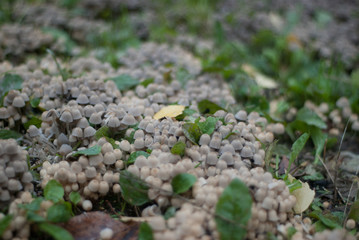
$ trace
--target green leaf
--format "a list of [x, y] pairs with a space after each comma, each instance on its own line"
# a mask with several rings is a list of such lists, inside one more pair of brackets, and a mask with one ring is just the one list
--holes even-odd
[[125, 74], [123, 74], [116, 77], [110, 78], [104, 81], [112, 80], [116, 85], [118, 89], [119, 90], [121, 91], [130, 89], [135, 86], [141, 83], [136, 79], [135, 79], [129, 75]]
[[291, 194], [294, 190], [299, 189], [302, 187], [302, 183], [299, 180], [295, 179], [292, 181], [291, 182], [288, 178], [286, 181], [285, 179], [285, 182], [290, 191]]
[[193, 186], [197, 179], [195, 176], [187, 173], [183, 173], [176, 175], [172, 180], [171, 184], [174, 192], [178, 194], [183, 193], [187, 191]]
[[77, 205], [81, 200], [81, 196], [79, 192], [71, 192], [69, 196], [71, 202], [75, 205]]
[[41, 99], [39, 98], [33, 98], [30, 100], [30, 104], [33, 108], [37, 108], [39, 106]]
[[10, 224], [12, 219], [12, 215], [7, 215], [1, 219], [0, 222], [0, 238], [2, 235], [6, 230]]
[[176, 208], [172, 206], [168, 208], [167, 209], [164, 215], [165, 220], [167, 220], [175, 215], [176, 211]]
[[251, 216], [252, 197], [247, 187], [243, 182], [238, 179], [234, 179], [224, 190], [219, 199], [217, 203], [215, 212], [216, 216], [215, 219], [218, 231], [220, 235], [220, 240], [240, 240], [245, 238], [246, 234], [246, 226]]
[[27, 218], [30, 222], [34, 222], [38, 223], [41, 222], [45, 222], [46, 220], [45, 218], [39, 215], [32, 211], [28, 211], [27, 214]]
[[144, 204], [148, 202], [149, 201], [147, 193], [149, 188], [146, 184], [145, 182], [144, 182], [136, 176], [129, 172], [125, 170], [120, 172], [120, 181], [119, 181], [122, 191], [122, 195], [125, 200], [126, 201], [132, 205], [139, 206]]
[[327, 128], [327, 127], [324, 121], [313, 111], [305, 107], [304, 107], [298, 111], [297, 114], [296, 120], [302, 121], [311, 126], [315, 126], [321, 129], [323, 129]]
[[101, 127], [96, 131], [95, 135], [94, 135], [96, 140], [98, 140], [103, 137], [109, 137], [110, 135], [109, 127], [105, 125]]
[[147, 222], [143, 222], [143, 224], [142, 222], [139, 229], [138, 240], [152, 240], [154, 239], [153, 234], [153, 232], [150, 226]]
[[185, 123], [182, 127], [184, 134], [192, 143], [197, 144], [198, 144], [201, 135], [201, 131], [197, 124], [193, 123]]
[[96, 145], [92, 147], [90, 147], [90, 148], [78, 151], [72, 154], [72, 156], [77, 157], [75, 156], [83, 155], [90, 156], [99, 155], [97, 154], [101, 153], [101, 146], [97, 145]]
[[11, 90], [15, 90], [22, 89], [22, 86], [23, 80], [20, 75], [6, 73], [1, 79], [0, 82], [0, 92], [1, 106], [2, 104], [4, 96], [5, 98], [6, 93], [10, 91]]
[[54, 223], [65, 222], [67, 222], [71, 217], [72, 216], [71, 205], [69, 202], [64, 202], [62, 203], [58, 203], [50, 207], [47, 211], [47, 220]]
[[46, 233], [48, 234], [56, 240], [74, 240], [74, 239], [70, 233], [68, 231], [61, 227], [53, 224], [47, 223], [40, 223], [38, 226], [41, 231]]
[[54, 39], [62, 41], [61, 42], [63, 47], [64, 46], [65, 46], [66, 52], [67, 54], [71, 54], [72, 49], [76, 46], [75, 42], [73, 41], [67, 32], [57, 28], [46, 27], [42, 29], [43, 32], [51, 35]]
[[143, 87], [147, 87], [149, 84], [154, 83], [154, 78], [149, 78], [145, 80], [140, 83], [140, 85], [145, 86]]
[[[310, 135], [308, 133], [304, 133], [293, 143], [292, 147], [292, 151], [290, 155], [289, 164], [287, 170], [287, 172], [286, 177], [287, 175], [288, 174], [291, 168], [291, 165], [295, 160], [298, 156], [300, 152], [304, 147]], [[285, 180], [286, 178], [285, 176]]]
[[348, 217], [348, 219], [352, 219], [356, 221], [358, 224], [359, 220], [359, 199], [357, 199], [352, 205], [349, 212]]
[[332, 229], [337, 228], [341, 228], [341, 227], [340, 223], [337, 222], [334, 216], [330, 215], [324, 215], [320, 212], [318, 211], [314, 211], [310, 213], [309, 212], [308, 216], [315, 219], [319, 220], [322, 223], [328, 228]]
[[45, 199], [53, 201], [55, 203], [56, 203], [63, 199], [64, 193], [64, 189], [62, 185], [58, 182], [56, 180], [52, 179], [47, 184], [44, 189], [44, 195]]
[[179, 83], [180, 81], [181, 86], [184, 87], [189, 80], [192, 79], [193, 79], [193, 77], [186, 69], [182, 68], [181, 68], [176, 71], [176, 79]]
[[0, 131], [0, 139], [8, 139], [12, 138], [14, 139], [18, 139], [22, 137], [22, 134], [19, 133], [12, 130], [2, 129]]
[[43, 200], [43, 198], [39, 197], [37, 198], [35, 198], [31, 203], [27, 204], [20, 204], [19, 207], [30, 211], [38, 211], [40, 208], [40, 206]]
[[294, 227], [289, 227], [287, 230], [287, 235], [288, 239], [291, 239], [293, 236], [297, 231]]
[[318, 163], [319, 159], [320, 156], [322, 152], [326, 141], [328, 137], [328, 135], [322, 132], [323, 131], [316, 127], [311, 127], [310, 134], [311, 134], [311, 138], [314, 144], [316, 150], [315, 151], [315, 159], [314, 164]]
[[213, 114], [219, 110], [223, 110], [226, 111], [225, 109], [214, 103], [208, 100], [203, 100], [198, 103], [198, 109], [201, 114]]
[[183, 114], [181, 114], [174, 118], [177, 119], [175, 120], [182, 121], [186, 116], [190, 116], [194, 114], [195, 112], [196, 114], [196, 111], [192, 109], [186, 108], [185, 109], [182, 113]]
[[30, 119], [25, 123], [24, 124], [25, 129], [27, 129], [32, 125], [37, 126], [35, 127], [40, 128], [41, 126], [42, 120], [36, 117], [33, 117]]
[[126, 162], [129, 166], [129, 164], [133, 164], [137, 158], [137, 157], [141, 156], [145, 156], [147, 158], [149, 155], [150, 157], [150, 154], [146, 152], [142, 151], [137, 151], [132, 153], [131, 153], [127, 161]]
[[172, 147], [171, 152], [171, 153], [177, 155], [184, 156], [185, 152], [186, 144], [180, 141], [179, 141]]
[[206, 134], [210, 135], [214, 132], [216, 125], [216, 124], [218, 120], [217, 118], [209, 116], [204, 122], [198, 122], [198, 125], [202, 133], [202, 134]]

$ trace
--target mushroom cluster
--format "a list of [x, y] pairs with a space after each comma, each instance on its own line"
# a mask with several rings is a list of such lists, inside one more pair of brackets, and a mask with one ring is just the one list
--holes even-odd
[[56, 180], [64, 186], [65, 194], [67, 196], [72, 192], [79, 192], [82, 197], [80, 204], [84, 210], [89, 211], [92, 209], [92, 202], [89, 200], [97, 200], [99, 197], [107, 195], [109, 192], [118, 193], [120, 192], [120, 185], [118, 184], [120, 175], [119, 171], [124, 168], [123, 155], [121, 149], [114, 149], [112, 145], [103, 138], [98, 141], [95, 141], [91, 144], [97, 144], [101, 146], [101, 153], [96, 155], [88, 156], [82, 155], [77, 158], [72, 157], [71, 160], [65, 161], [65, 160], [52, 164], [46, 160], [43, 164], [40, 173], [42, 179], [41, 186], [44, 188], [49, 180], [54, 179]]
[[0, 60], [10, 57], [23, 57], [23, 54], [29, 52], [34, 52], [43, 48], [49, 47], [54, 44], [54, 39], [49, 35], [44, 33], [38, 29], [30, 25], [10, 24], [5, 24], [0, 27]]
[[[32, 202], [33, 198], [30, 192], [24, 191], [19, 197], [12, 201], [9, 207], [8, 214], [12, 215], [11, 223], [4, 231], [1, 237], [5, 240], [16, 240], [29, 239], [30, 235], [30, 223], [27, 219], [26, 209], [20, 207], [21, 204], [28, 204]], [[46, 213], [47, 209], [51, 207], [54, 204], [50, 201], [45, 200], [41, 203], [40, 208], [38, 212], [41, 217], [46, 217]], [[4, 214], [0, 213], [0, 221], [4, 216]]]
[[5, 204], [14, 199], [17, 195], [23, 191], [28, 191], [32, 192], [34, 188], [32, 182], [33, 178], [28, 168], [27, 158], [27, 152], [20, 147], [15, 140], [11, 139], [9, 140], [0, 140], [0, 205]]

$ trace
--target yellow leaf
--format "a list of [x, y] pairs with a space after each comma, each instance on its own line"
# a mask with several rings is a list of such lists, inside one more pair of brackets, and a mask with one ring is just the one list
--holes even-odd
[[[294, 190], [291, 194], [295, 196], [297, 201], [293, 209], [295, 213], [299, 214], [305, 211], [310, 205], [313, 201], [314, 200], [315, 192], [314, 190], [310, 189], [309, 185], [307, 182], [303, 183], [303, 182], [299, 180], [301, 182], [302, 186], [301, 188]], [[290, 175], [288, 175], [288, 179], [292, 182], [295, 178]]]
[[259, 71], [252, 66], [247, 64], [243, 64], [242, 67], [243, 71], [245, 72], [252, 77], [258, 85], [259, 86], [263, 88], [272, 89], [274, 89], [278, 87], [278, 84], [272, 79], [259, 72]]
[[153, 118], [158, 120], [164, 117], [175, 117], [179, 115], [184, 111], [185, 107], [186, 106], [178, 105], [171, 105], [169, 106], [163, 107], [162, 109], [153, 116]]

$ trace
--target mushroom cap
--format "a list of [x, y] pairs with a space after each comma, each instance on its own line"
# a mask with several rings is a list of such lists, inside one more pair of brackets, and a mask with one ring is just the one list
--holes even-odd
[[82, 117], [78, 122], [76, 125], [76, 126], [81, 128], [85, 128], [89, 126], [89, 124], [86, 118], [84, 117]]
[[126, 114], [122, 120], [121, 123], [122, 123], [129, 126], [133, 125], [137, 123], [137, 120], [130, 114]]
[[73, 122], [73, 118], [71, 112], [68, 110], [64, 110], [61, 115], [60, 117], [60, 121], [67, 123], [69, 123]]
[[87, 138], [91, 137], [95, 135], [96, 131], [93, 127], [89, 126], [85, 128], [84, 131], [84, 137]]
[[1, 107], [0, 110], [0, 119], [7, 119], [11, 116], [10, 115], [8, 111], [7, 108], [3, 107]]
[[40, 131], [39, 130], [36, 126], [32, 125], [30, 125], [29, 129], [27, 131], [30, 137], [35, 137], [40, 135]]
[[68, 154], [72, 151], [72, 147], [70, 145], [66, 144], [62, 144], [59, 150], [58, 149], [58, 153], [62, 155], [62, 156], [66, 156]]
[[73, 108], [71, 111], [73, 119], [76, 120], [81, 119], [82, 117], [82, 115], [79, 109], [77, 108]]
[[25, 102], [23, 98], [20, 96], [16, 96], [13, 101], [12, 104], [12, 106], [19, 108], [23, 107], [25, 106]]
[[107, 121], [107, 126], [114, 128], [116, 128], [120, 126], [121, 124], [121, 123], [117, 117], [115, 116], [111, 116]]
[[82, 94], [79, 94], [76, 100], [77, 103], [80, 104], [87, 104], [89, 103], [89, 99], [88, 98], [85, 94], [81, 93]]
[[102, 122], [102, 116], [101, 118], [102, 113], [100, 112], [98, 113], [93, 113], [90, 117], [89, 122], [96, 125], [99, 124], [103, 123]]
[[72, 134], [72, 135], [78, 138], [82, 138], [84, 134], [83, 135], [83, 130], [81, 128], [77, 127], [75, 127], [74, 129], [73, 127]]

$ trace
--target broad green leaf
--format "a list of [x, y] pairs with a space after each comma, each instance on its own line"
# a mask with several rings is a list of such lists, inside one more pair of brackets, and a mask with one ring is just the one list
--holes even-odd
[[92, 147], [90, 147], [90, 148], [78, 151], [72, 154], [72, 156], [77, 157], [75, 156], [83, 155], [90, 156], [99, 155], [97, 154], [101, 153], [101, 146], [97, 145], [96, 145]]
[[315, 126], [319, 128], [324, 129], [327, 127], [324, 121], [313, 111], [305, 107], [304, 107], [298, 111], [296, 119], [302, 121], [311, 126]]
[[25, 129], [27, 129], [32, 125], [37, 126], [35, 127], [40, 128], [41, 126], [42, 120], [36, 117], [33, 117], [30, 119], [25, 123], [24, 124]]
[[183, 173], [176, 175], [172, 180], [171, 184], [174, 192], [178, 194], [183, 193], [187, 191], [193, 186], [197, 179], [195, 176], [187, 173]]
[[6, 230], [10, 224], [12, 219], [12, 215], [7, 215], [1, 219], [0, 222], [0, 238], [2, 235]]
[[193, 123], [185, 123], [182, 127], [184, 134], [192, 143], [197, 144], [198, 144], [201, 135], [201, 131], [197, 124]]
[[292, 151], [290, 155], [289, 164], [287, 170], [287, 174], [288, 174], [291, 168], [291, 165], [295, 160], [298, 156], [300, 152], [304, 147], [309, 137], [309, 135], [308, 133], [304, 133], [293, 143], [292, 147]]
[[209, 116], [204, 122], [198, 122], [198, 125], [202, 133], [202, 134], [206, 134], [210, 135], [214, 132], [216, 124], [218, 120], [217, 118]]
[[125, 74], [123, 74], [116, 77], [110, 78], [104, 81], [112, 80], [116, 85], [118, 89], [119, 90], [121, 91], [130, 89], [135, 86], [141, 83], [136, 79], [135, 79], [129, 75]]
[[145, 86], [143, 87], [147, 87], [149, 84], [154, 83], [154, 78], [149, 78], [145, 80], [140, 83], [140, 85]]
[[349, 212], [348, 217], [348, 219], [352, 219], [356, 221], [358, 224], [359, 220], [359, 199], [357, 199], [352, 205]]
[[38, 226], [41, 231], [46, 233], [52, 237], [56, 240], [74, 240], [74, 239], [70, 233], [68, 231], [61, 227], [53, 224], [47, 223], [40, 223]]
[[64, 193], [64, 189], [62, 185], [58, 182], [56, 180], [52, 179], [47, 184], [44, 189], [44, 195], [45, 199], [53, 201], [55, 203], [56, 203], [63, 199]]
[[285, 181], [285, 182], [290, 191], [291, 194], [294, 190], [299, 189], [302, 187], [302, 183], [298, 180], [297, 179], [293, 179], [292, 181], [288, 179], [286, 180]]
[[320, 156], [322, 152], [326, 141], [328, 136], [319, 129], [320, 128], [315, 127], [311, 127], [311, 131], [310, 132], [312, 141], [313, 141], [315, 148], [315, 159], [314, 164], [318, 163], [319, 159]]
[[201, 114], [213, 114], [219, 110], [223, 110], [226, 111], [226, 110], [215, 103], [212, 102], [208, 100], [203, 100], [198, 103], [198, 109]]
[[37, 108], [39, 106], [41, 99], [39, 98], [33, 98], [30, 100], [30, 104], [33, 108]]
[[179, 141], [172, 147], [171, 152], [171, 153], [177, 155], [184, 156], [185, 152], [186, 144], [180, 141]]
[[22, 86], [23, 80], [20, 75], [6, 73], [0, 80], [0, 94], [1, 104], [2, 106], [3, 99], [7, 92], [8, 92], [11, 90], [15, 90], [22, 89]]
[[75, 205], [77, 205], [81, 200], [81, 196], [79, 192], [71, 192], [69, 196], [71, 202]]
[[149, 224], [145, 222], [141, 223], [139, 230], [138, 239], [139, 240], [152, 240], [154, 239], [153, 234], [153, 232]]
[[12, 130], [2, 129], [0, 131], [0, 139], [8, 139], [12, 138], [14, 139], [18, 139], [22, 137], [22, 134], [21, 134], [17, 132]]
[[196, 114], [196, 111], [192, 109], [186, 108], [185, 108], [182, 113], [183, 114], [181, 114], [176, 117], [175, 116], [176, 120], [181, 121], [187, 116], [190, 116], [194, 114], [195, 112]]
[[297, 231], [294, 227], [289, 227], [287, 230], [287, 235], [288, 239], [291, 239], [292, 237]]
[[58, 203], [50, 207], [47, 211], [47, 220], [54, 223], [65, 222], [67, 222], [71, 217], [72, 216], [71, 205], [69, 202], [64, 202], [62, 203]]
[[246, 226], [251, 216], [252, 197], [246, 185], [238, 179], [234, 179], [224, 190], [219, 199], [216, 205], [215, 218], [217, 229], [220, 235], [220, 240], [241, 240], [245, 238], [246, 234]]
[[133, 164], [137, 158], [137, 157], [141, 156], [145, 156], [147, 158], [150, 154], [146, 152], [142, 151], [137, 151], [132, 153], [131, 153], [127, 161], [126, 162], [129, 166], [129, 164]]
[[120, 181], [119, 181], [122, 191], [122, 195], [125, 200], [126, 201], [132, 205], [139, 206], [144, 204], [148, 202], [149, 201], [147, 193], [149, 188], [141, 179], [129, 172], [125, 170], [120, 172]]
[[189, 80], [193, 78], [193, 77], [186, 69], [182, 68], [181, 68], [176, 71], [176, 80], [180, 82], [181, 86], [184, 87]]

